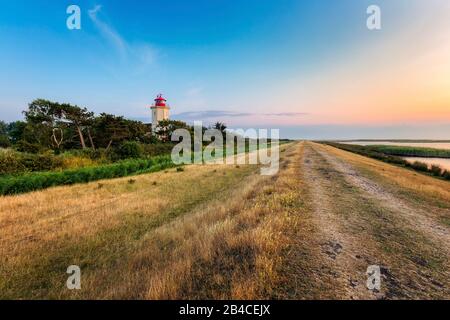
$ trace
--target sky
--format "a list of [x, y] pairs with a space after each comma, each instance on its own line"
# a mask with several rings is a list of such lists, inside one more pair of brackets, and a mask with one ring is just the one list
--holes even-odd
[[[158, 93], [163, 93], [171, 107], [171, 118], [187, 121], [203, 120], [205, 124], [222, 121], [232, 128], [279, 128], [284, 138], [327, 139], [390, 139], [450, 139], [450, 0], [309, 0], [152, 0], [146, 1], [92, 0], [14, 0], [0, 0], [0, 119], [6, 121], [18, 120], [31, 101], [38, 98], [70, 103], [89, 108], [97, 113], [106, 112], [148, 122], [152, 121], [149, 107]], [[381, 30], [369, 30], [366, 25], [368, 5], [377, 4], [381, 10]], [[81, 30], [69, 30], [66, 25], [68, 6], [74, 4], [81, 8]]]

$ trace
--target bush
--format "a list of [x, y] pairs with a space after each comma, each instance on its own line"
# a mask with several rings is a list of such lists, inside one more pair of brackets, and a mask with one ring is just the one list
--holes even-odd
[[440, 166], [436, 165], [432, 165], [430, 169], [431, 173], [435, 176], [441, 176], [442, 172], [442, 168]]
[[154, 157], [152, 156], [166, 155], [171, 154], [174, 144], [170, 143], [155, 143], [151, 144], [147, 144], [143, 145], [143, 149], [144, 153], [145, 156]]
[[11, 143], [9, 139], [6, 135], [0, 135], [0, 148], [9, 148], [11, 145]]
[[63, 164], [63, 159], [49, 152], [42, 154], [21, 154], [22, 162], [27, 169], [27, 171], [46, 171], [53, 170], [58, 168], [62, 168]]
[[442, 177], [445, 179], [450, 180], [450, 171], [448, 170], [444, 170], [442, 173]]
[[21, 140], [17, 143], [16, 147], [18, 151], [27, 153], [31, 153], [36, 154], [43, 151], [42, 145], [30, 143], [26, 141], [22, 140]]
[[137, 142], [131, 141], [127, 141], [120, 145], [114, 152], [118, 159], [134, 159], [141, 158], [143, 155], [143, 148], [141, 144]]
[[15, 151], [11, 150], [7, 150], [0, 153], [0, 175], [11, 174], [16, 174], [26, 172], [55, 170], [55, 169], [63, 167], [63, 158], [56, 156], [49, 152], [42, 154], [36, 154], [22, 153]]
[[13, 151], [13, 150], [8, 149], [1, 152], [0, 153], [0, 175], [8, 174], [12, 174], [25, 171], [27, 169], [26, 168], [21, 161], [20, 157], [19, 157], [17, 152]]
[[413, 163], [412, 163], [411, 167], [416, 170], [424, 172], [428, 172], [429, 170], [429, 168], [427, 164], [422, 162], [416, 161]]

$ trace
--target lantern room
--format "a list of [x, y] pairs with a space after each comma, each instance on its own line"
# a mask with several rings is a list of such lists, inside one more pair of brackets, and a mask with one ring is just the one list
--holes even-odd
[[163, 95], [161, 94], [159, 94], [154, 101], [155, 101], [155, 106], [160, 107], [166, 107], [166, 102], [167, 100], [161, 96]]

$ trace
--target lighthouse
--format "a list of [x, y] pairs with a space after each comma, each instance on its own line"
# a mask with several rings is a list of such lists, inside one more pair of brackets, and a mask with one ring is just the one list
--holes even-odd
[[169, 111], [170, 109], [166, 102], [168, 101], [164, 98], [163, 98], [162, 94], [159, 94], [154, 101], [154, 105], [151, 106], [152, 114], [152, 131], [154, 132], [156, 129], [158, 125], [159, 121], [166, 120], [170, 119], [169, 118]]

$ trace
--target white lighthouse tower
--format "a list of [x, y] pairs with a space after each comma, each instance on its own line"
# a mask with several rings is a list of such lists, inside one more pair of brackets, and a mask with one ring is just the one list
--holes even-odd
[[159, 94], [154, 101], [155, 101], [154, 105], [151, 106], [152, 114], [152, 131], [155, 132], [159, 122], [160, 121], [169, 119], [169, 112], [170, 108], [166, 103], [166, 99], [162, 97], [162, 94]]

